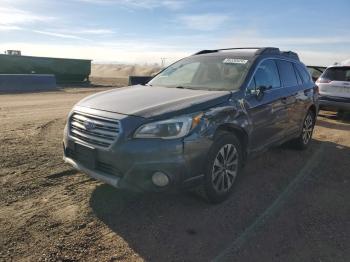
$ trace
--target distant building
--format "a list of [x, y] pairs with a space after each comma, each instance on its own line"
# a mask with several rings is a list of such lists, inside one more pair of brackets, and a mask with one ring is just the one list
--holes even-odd
[[5, 53], [7, 55], [12, 55], [21, 56], [21, 51], [19, 50], [6, 50]]

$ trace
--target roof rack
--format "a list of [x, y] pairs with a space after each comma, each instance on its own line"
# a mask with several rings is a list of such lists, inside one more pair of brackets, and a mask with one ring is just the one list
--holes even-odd
[[206, 50], [202, 50], [194, 54], [194, 55], [198, 55], [202, 54], [220, 52], [218, 51], [236, 50], [246, 50], [244, 49], [252, 50], [256, 49], [257, 50], [255, 53], [256, 55], [268, 53], [272, 53], [279, 54], [280, 52], [279, 48], [271, 47], [241, 47], [239, 48], [226, 48], [220, 49]]
[[294, 58], [293, 59], [299, 60], [299, 57], [297, 53], [290, 51], [282, 51], [281, 54], [290, 58]]
[[297, 53], [290, 51], [280, 51], [280, 49], [275, 47], [242, 47], [238, 48], [228, 48], [220, 49], [206, 50], [202, 50], [192, 55], [196, 55], [212, 53], [223, 51], [232, 50], [242, 50], [247, 49], [249, 50], [256, 49], [255, 55], [271, 54], [282, 55], [291, 58], [299, 60]]

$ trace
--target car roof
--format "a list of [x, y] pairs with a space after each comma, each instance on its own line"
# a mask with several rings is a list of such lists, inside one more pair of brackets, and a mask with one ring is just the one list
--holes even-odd
[[254, 59], [261, 56], [270, 56], [287, 58], [300, 62], [299, 58], [297, 53], [290, 51], [280, 51], [280, 49], [275, 47], [243, 47], [239, 48], [227, 48], [223, 49], [205, 50], [200, 51], [192, 55], [195, 56], [199, 55], [202, 56], [218, 56], [223, 55], [236, 56], [240, 56], [246, 58], [250, 58]]

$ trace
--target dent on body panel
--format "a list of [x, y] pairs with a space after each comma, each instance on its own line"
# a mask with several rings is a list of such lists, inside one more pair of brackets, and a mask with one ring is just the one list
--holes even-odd
[[246, 112], [239, 103], [231, 101], [225, 104], [208, 109], [204, 114], [202, 118], [201, 123], [197, 126], [192, 134], [184, 139], [184, 157], [191, 162], [193, 166], [190, 167], [190, 171], [197, 174], [205, 164], [207, 158], [207, 154], [212, 144], [215, 133], [220, 126], [227, 124], [235, 125], [245, 129], [248, 124]]
[[204, 120], [206, 121], [206, 135], [211, 138], [213, 137], [216, 131], [219, 127], [227, 124], [239, 127], [247, 131], [250, 125], [248, 119], [247, 115], [248, 115], [247, 111], [244, 105], [243, 99], [239, 100], [230, 100], [227, 104], [220, 106], [215, 107], [207, 111], [204, 116]]

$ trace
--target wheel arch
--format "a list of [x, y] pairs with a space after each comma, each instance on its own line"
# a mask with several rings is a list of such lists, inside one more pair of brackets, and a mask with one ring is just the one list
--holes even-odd
[[315, 119], [317, 115], [317, 110], [315, 105], [313, 104], [309, 106], [308, 111], [309, 111], [313, 112]]
[[247, 151], [247, 149], [249, 140], [247, 132], [241, 127], [233, 124], [227, 123], [218, 126], [214, 134], [214, 140], [215, 140], [223, 133], [230, 133], [235, 135], [239, 140], [242, 144], [242, 148], [244, 159], [246, 161], [248, 149]]

